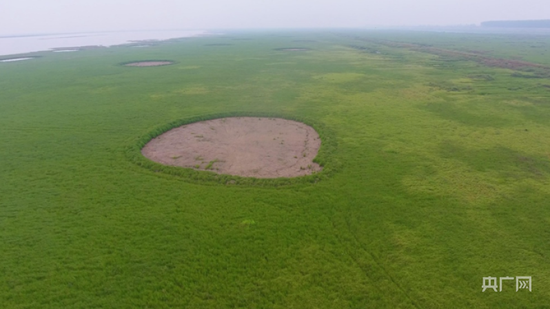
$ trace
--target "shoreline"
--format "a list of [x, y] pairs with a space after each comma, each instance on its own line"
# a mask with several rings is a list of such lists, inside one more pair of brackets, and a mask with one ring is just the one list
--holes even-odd
[[183, 30], [179, 31], [145, 31], [141, 32], [137, 31], [104, 32], [90, 33], [57, 34], [27, 35], [4, 37], [0, 37], [0, 57], [15, 57], [19, 55], [26, 55], [39, 52], [54, 52], [60, 50], [74, 50], [78, 51], [82, 50], [102, 48], [107, 48], [115, 46], [127, 45], [131, 46], [136, 44], [145, 45], [143, 44], [151, 45], [170, 40], [195, 37], [205, 36], [210, 34], [205, 30]]

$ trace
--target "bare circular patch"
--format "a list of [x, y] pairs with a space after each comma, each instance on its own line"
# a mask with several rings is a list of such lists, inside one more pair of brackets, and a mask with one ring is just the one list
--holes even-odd
[[140, 62], [136, 62], [126, 63], [125, 66], [140, 67], [144, 67], [159, 66], [170, 65], [174, 63], [171, 61], [138, 61]]
[[316, 131], [311, 127], [299, 122], [277, 118], [239, 117], [228, 117], [189, 124], [171, 130], [155, 138], [145, 145], [141, 153], [146, 157], [161, 164], [213, 171], [222, 174], [228, 174], [246, 177], [267, 178], [290, 177], [309, 175], [322, 169], [317, 163], [312, 162], [320, 147], [321, 141]]

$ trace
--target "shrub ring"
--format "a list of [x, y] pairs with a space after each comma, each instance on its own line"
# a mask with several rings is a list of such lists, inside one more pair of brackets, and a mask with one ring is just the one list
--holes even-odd
[[[156, 128], [134, 140], [125, 150], [126, 157], [136, 165], [156, 175], [162, 176], [175, 177], [191, 183], [208, 184], [220, 184], [241, 186], [274, 187], [288, 186], [298, 184], [314, 184], [328, 178], [341, 167], [339, 162], [334, 159], [334, 153], [337, 147], [333, 132], [322, 123], [308, 118], [278, 113], [236, 112], [213, 114], [175, 120]], [[244, 177], [226, 174], [220, 174], [209, 171], [160, 164], [145, 157], [141, 152], [144, 146], [151, 140], [172, 129], [188, 124], [227, 117], [256, 117], [279, 118], [297, 121], [310, 126], [318, 133], [322, 143], [317, 155], [313, 161], [323, 167], [322, 171], [310, 175], [288, 178], [264, 178]]]

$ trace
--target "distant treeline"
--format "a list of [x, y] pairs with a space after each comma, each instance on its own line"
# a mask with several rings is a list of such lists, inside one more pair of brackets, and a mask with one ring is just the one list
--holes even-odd
[[482, 22], [481, 25], [483, 27], [489, 27], [512, 28], [550, 28], [550, 20], [520, 20], [518, 21], [492, 21]]

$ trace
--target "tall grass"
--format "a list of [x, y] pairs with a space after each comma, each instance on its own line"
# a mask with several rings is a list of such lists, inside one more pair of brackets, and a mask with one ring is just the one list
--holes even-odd
[[[549, 83], [547, 78], [520, 78], [511, 70], [485, 66], [477, 62], [375, 43], [378, 39], [436, 45], [444, 48], [490, 50], [503, 57], [518, 53], [531, 62], [540, 58], [538, 45], [548, 49], [548, 39], [493, 36], [356, 31], [352, 32], [234, 32], [218, 37], [190, 38], [140, 50], [120, 47], [63, 54], [44, 53], [32, 61], [0, 64], [0, 303], [2, 308], [497, 308], [545, 308], [550, 298], [550, 242], [549, 140], [550, 136]], [[324, 167], [320, 174], [289, 179], [253, 179], [158, 165], [139, 153], [146, 141], [185, 123], [228, 116], [267, 116], [299, 120], [317, 129], [323, 142], [316, 161]], [[505, 285], [502, 292], [481, 292], [482, 277], [533, 276], [532, 292], [515, 290], [514, 284]], [[169, 59], [175, 65], [146, 68], [128, 68], [119, 64], [138, 59]], [[275, 50], [298, 45], [311, 49], [305, 52]]]

